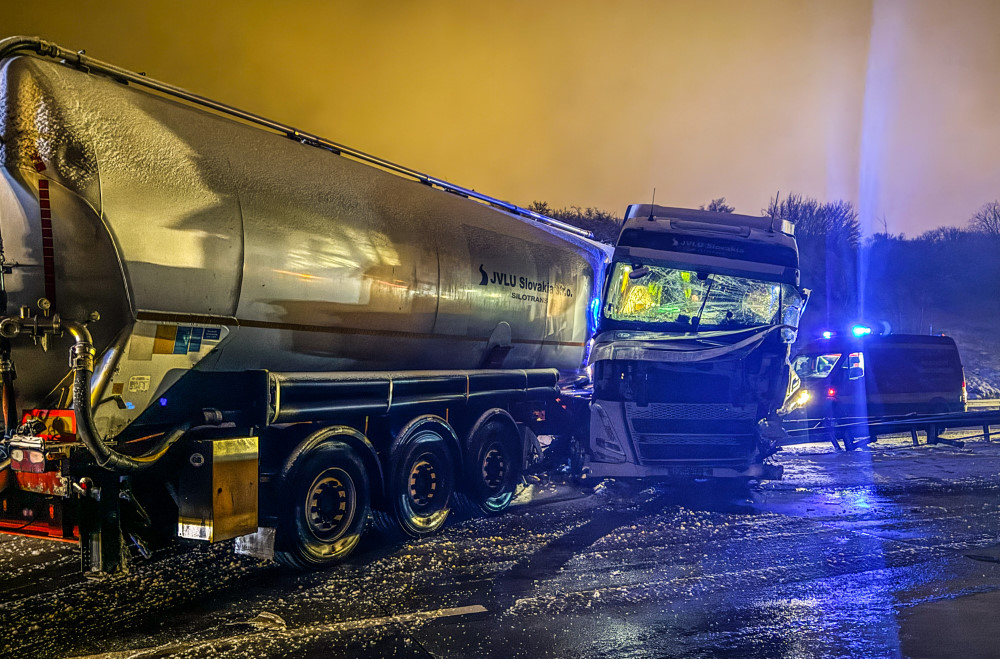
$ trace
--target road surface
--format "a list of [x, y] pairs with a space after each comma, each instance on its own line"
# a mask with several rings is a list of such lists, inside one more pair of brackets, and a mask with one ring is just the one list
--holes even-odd
[[206, 657], [210, 656], [541, 657], [775, 657], [996, 656], [1000, 588], [1000, 444], [970, 441], [965, 447], [908, 446], [909, 438], [883, 441], [864, 451], [834, 453], [829, 445], [805, 445], [779, 455], [787, 476], [749, 491], [719, 491], [706, 484], [636, 487], [608, 482], [578, 486], [548, 477], [528, 486], [510, 512], [498, 518], [454, 520], [440, 534], [420, 541], [386, 540], [371, 534], [348, 563], [323, 573], [295, 573], [266, 562], [234, 555], [227, 544], [197, 547], [134, 568], [129, 575], [96, 583], [78, 576], [75, 546], [0, 536], [0, 653], [6, 656]]

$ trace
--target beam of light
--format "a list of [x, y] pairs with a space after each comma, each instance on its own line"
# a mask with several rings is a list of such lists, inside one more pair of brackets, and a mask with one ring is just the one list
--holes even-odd
[[[897, 62], [905, 27], [904, 16], [906, 9], [899, 3], [883, 0], [876, 0], [873, 4], [863, 102], [858, 190], [858, 211], [862, 234], [871, 234], [880, 212], [885, 213], [886, 209], [880, 207], [881, 187], [880, 177], [888, 161], [889, 145], [889, 130], [896, 108], [892, 100], [898, 95]], [[868, 269], [867, 250], [858, 249], [858, 307], [855, 311], [861, 315], [865, 312], [865, 285]]]

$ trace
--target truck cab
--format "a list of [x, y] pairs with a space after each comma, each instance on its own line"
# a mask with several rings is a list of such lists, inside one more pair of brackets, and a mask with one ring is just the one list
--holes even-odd
[[789, 376], [788, 352], [809, 293], [799, 288], [798, 254], [791, 224], [777, 219], [635, 204], [628, 208], [607, 275], [590, 362], [593, 375], [593, 395], [590, 408], [590, 440], [584, 467], [594, 477], [719, 477], [780, 478], [780, 469], [762, 462], [775, 451], [783, 435], [776, 413], [787, 395]]

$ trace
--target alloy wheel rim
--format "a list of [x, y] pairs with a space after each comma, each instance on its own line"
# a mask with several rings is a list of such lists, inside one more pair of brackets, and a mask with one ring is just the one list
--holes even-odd
[[505, 457], [499, 446], [493, 445], [486, 452], [483, 458], [481, 469], [481, 473], [483, 481], [490, 493], [494, 493], [500, 490], [503, 484], [507, 471], [507, 467]]
[[337, 538], [348, 528], [354, 518], [356, 494], [353, 482], [346, 473], [338, 469], [328, 469], [318, 475], [306, 493], [306, 520], [310, 531], [318, 540], [329, 541]]
[[438, 493], [438, 474], [434, 463], [426, 456], [422, 456], [417, 460], [413, 462], [408, 478], [407, 494], [415, 509], [425, 509], [433, 505], [436, 501]]

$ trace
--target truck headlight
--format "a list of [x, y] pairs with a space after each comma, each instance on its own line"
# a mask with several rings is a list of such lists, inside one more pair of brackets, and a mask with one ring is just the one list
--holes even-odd
[[800, 389], [788, 398], [782, 408], [777, 411], [780, 416], [786, 415], [797, 409], [804, 407], [812, 397], [808, 390]]
[[607, 412], [598, 404], [592, 404], [592, 410], [596, 418], [592, 417], [591, 421], [592, 435], [592, 447], [595, 452], [599, 451], [608, 457], [622, 462], [626, 461], [626, 453], [615, 431]]

